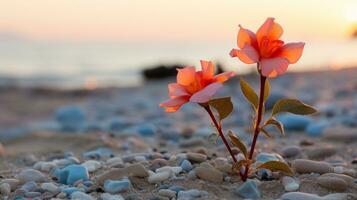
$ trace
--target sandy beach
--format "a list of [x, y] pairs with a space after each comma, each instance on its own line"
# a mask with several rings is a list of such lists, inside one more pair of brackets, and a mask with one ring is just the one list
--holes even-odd
[[[273, 173], [268, 170], [258, 172], [249, 184], [244, 186], [249, 195], [245, 196], [241, 188], [243, 184], [230, 167], [231, 160], [219, 138], [215, 143], [211, 136], [215, 131], [199, 106], [185, 105], [180, 112], [173, 114], [166, 113], [157, 105], [166, 98], [166, 84], [172, 80], [151, 81], [140, 87], [122, 88], [110, 88], [91, 90], [64, 90], [44, 88], [1, 88], [0, 102], [3, 108], [0, 114], [0, 140], [4, 147], [0, 160], [1, 192], [8, 192], [9, 199], [67, 199], [74, 191], [81, 191], [79, 199], [86, 199], [86, 195], [96, 198], [109, 199], [133, 199], [235, 199], [256, 198], [256, 194], [261, 199], [357, 199], [357, 95], [357, 69], [346, 69], [338, 71], [331, 71], [292, 73], [271, 81], [272, 89], [270, 98], [266, 104], [267, 108], [277, 99], [283, 97], [298, 97], [319, 109], [319, 113], [309, 117], [303, 117], [284, 114], [278, 117], [285, 124], [286, 136], [282, 137], [278, 133], [274, 134], [274, 139], [261, 138], [256, 151], [257, 159], [265, 160], [284, 159], [295, 171], [294, 177], [289, 179], [281, 173]], [[225, 131], [232, 130], [249, 144], [249, 109], [239, 90], [239, 82], [237, 78], [228, 82], [226, 87], [218, 96], [232, 93], [235, 108], [230, 119], [225, 122]], [[70, 165], [81, 166], [90, 173], [81, 180], [68, 183], [69, 179], [63, 180], [63, 167]], [[243, 77], [255, 87], [259, 86], [256, 75]], [[83, 168], [69, 168], [66, 173], [75, 177]], [[304, 196], [307, 192], [319, 196]], [[10, 185], [10, 191], [3, 185]], [[117, 180], [110, 182], [105, 181], [109, 179]], [[290, 194], [296, 191], [300, 194]]]

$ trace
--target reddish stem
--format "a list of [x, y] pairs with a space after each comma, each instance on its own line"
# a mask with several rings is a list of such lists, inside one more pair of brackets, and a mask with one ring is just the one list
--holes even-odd
[[[222, 140], [230, 154], [235, 164], [237, 161], [237, 160], [233, 153], [233, 152], [226, 139], [223, 133], [221, 124], [217, 122], [217, 121], [211, 110], [209, 105], [205, 105], [207, 106], [203, 106], [208, 113], [218, 132]], [[243, 175], [239, 169], [239, 174], [243, 179]]]
[[[265, 76], [260, 75], [260, 92], [259, 99], [258, 110], [256, 118], [256, 121], [254, 129], [254, 135], [248, 159], [251, 160], [252, 160], [258, 136], [260, 132], [260, 123], [262, 119], [262, 114], [264, 99], [265, 86], [266, 78]], [[248, 164], [245, 168], [245, 172], [242, 179], [244, 181], [246, 181], [248, 177], [249, 167], [250, 169], [250, 164]]]

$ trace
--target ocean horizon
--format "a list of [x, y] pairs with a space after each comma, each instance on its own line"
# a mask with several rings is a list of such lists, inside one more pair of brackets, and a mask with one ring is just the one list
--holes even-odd
[[[122, 42], [58, 42], [18, 39], [14, 40], [5, 40], [0, 42], [0, 86], [8, 85], [29, 86], [46, 86], [64, 88], [81, 88], [93, 83], [97, 87], [122, 86], [134, 86], [143, 84], [141, 73], [144, 68], [153, 67], [161, 64], [168, 65], [173, 64], [192, 65], [199, 66], [199, 59], [210, 60], [221, 63], [225, 70], [232, 70], [240, 74], [248, 73], [254, 69], [254, 65], [248, 67], [236, 59], [229, 57], [229, 51], [237, 45], [231, 42], [192, 42], [188, 43], [178, 42], [138, 43]], [[306, 43], [304, 54], [298, 64], [289, 66], [289, 72], [300, 71], [333, 70], [357, 66], [357, 40], [348, 39], [336, 41], [314, 41]]]

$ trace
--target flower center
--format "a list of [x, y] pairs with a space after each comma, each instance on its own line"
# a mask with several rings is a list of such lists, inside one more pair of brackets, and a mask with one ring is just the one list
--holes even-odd
[[280, 40], [269, 40], [268, 37], [264, 36], [261, 41], [259, 45], [260, 56], [263, 58], [270, 58], [282, 45], [283, 47], [284, 42]]

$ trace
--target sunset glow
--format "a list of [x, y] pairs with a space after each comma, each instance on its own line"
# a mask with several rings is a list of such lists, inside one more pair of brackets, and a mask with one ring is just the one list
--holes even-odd
[[238, 27], [238, 23], [254, 25], [250, 29], [256, 29], [260, 21], [269, 16], [273, 16], [281, 22], [290, 31], [284, 35], [288, 38], [303, 37], [310, 39], [342, 38], [348, 36], [350, 25], [357, 21], [356, 4], [353, 0], [313, 0], [287, 1], [283, 0], [269, 1], [260, 1], [256, 0], [250, 1], [244, 1], [230, 0], [222, 2], [201, 0], [192, 1], [188, 0], [176, 1], [154, 0], [150, 1], [136, 0], [125, 1], [119, 0], [74, 0], [63, 0], [59, 1], [47, 0], [33, 0], [29, 1], [15, 0], [3, 0], [0, 4], [0, 32], [14, 33], [27, 37], [36, 39], [63, 40], [95, 40], [142, 41], [173, 40], [188, 41], [197, 40], [204, 41], [211, 40], [220, 41], [234, 38], [232, 27]]

